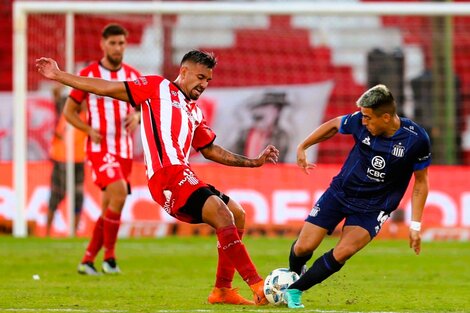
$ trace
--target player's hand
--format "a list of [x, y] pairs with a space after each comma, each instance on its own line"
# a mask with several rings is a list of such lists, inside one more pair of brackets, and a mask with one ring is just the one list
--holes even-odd
[[301, 168], [302, 168], [304, 172], [308, 175], [310, 174], [310, 169], [312, 169], [316, 167], [316, 165], [307, 161], [306, 151], [303, 149], [298, 149], [297, 154], [297, 165]]
[[258, 157], [258, 161], [259, 160], [262, 162], [258, 165], [260, 166], [266, 163], [267, 162], [275, 164], [278, 162], [279, 155], [279, 151], [276, 147], [272, 145], [268, 145]]
[[37, 71], [45, 77], [54, 80], [57, 75], [60, 71], [56, 61], [50, 58], [40, 57], [42, 58], [36, 59], [36, 67]]
[[410, 229], [409, 238], [409, 245], [414, 251], [416, 255], [419, 255], [421, 250], [421, 236], [419, 231], [413, 230]]
[[98, 130], [94, 129], [90, 129], [90, 132], [89, 130], [88, 134], [93, 143], [99, 144], [101, 142], [102, 136], [99, 132]]
[[128, 132], [132, 132], [137, 128], [140, 121], [140, 112], [134, 112], [127, 115], [124, 120], [125, 124], [125, 128]]

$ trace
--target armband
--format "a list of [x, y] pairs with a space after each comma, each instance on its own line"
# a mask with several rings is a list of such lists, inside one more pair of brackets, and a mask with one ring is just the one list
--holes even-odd
[[421, 222], [413, 221], [411, 221], [410, 226], [410, 230], [419, 231], [421, 230]]

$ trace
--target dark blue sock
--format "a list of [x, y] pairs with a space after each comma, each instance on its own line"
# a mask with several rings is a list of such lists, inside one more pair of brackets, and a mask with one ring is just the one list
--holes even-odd
[[303, 291], [307, 290], [313, 286], [321, 282], [333, 274], [341, 269], [344, 264], [340, 264], [333, 256], [333, 249], [320, 257], [313, 263], [312, 267], [309, 268], [307, 272], [302, 275], [296, 282], [289, 286], [289, 289], [297, 289]]
[[309, 261], [313, 254], [314, 253], [311, 253], [305, 256], [296, 256], [294, 252], [294, 246], [296, 242], [295, 240], [291, 247], [289, 259], [289, 268], [290, 270], [295, 272], [299, 275], [301, 274], [301, 270], [303, 265], [308, 261]]

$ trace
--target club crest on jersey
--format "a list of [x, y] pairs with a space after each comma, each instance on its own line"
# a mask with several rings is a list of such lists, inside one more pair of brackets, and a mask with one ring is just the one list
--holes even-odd
[[392, 155], [396, 156], [397, 157], [404, 157], [405, 147], [400, 144], [397, 145], [394, 145], [392, 151]]
[[183, 174], [184, 178], [177, 184], [180, 186], [187, 182], [192, 185], [196, 185], [200, 182], [199, 181], [192, 171], [188, 169], [183, 170]]

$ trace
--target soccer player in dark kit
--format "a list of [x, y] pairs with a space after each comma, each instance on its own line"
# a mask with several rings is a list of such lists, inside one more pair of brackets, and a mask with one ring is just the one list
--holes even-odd
[[[428, 170], [431, 161], [430, 140], [424, 129], [409, 119], [400, 117], [396, 114], [396, 103], [389, 89], [383, 85], [377, 85], [364, 93], [356, 103], [360, 111], [330, 120], [320, 126], [298, 145], [297, 154], [297, 164], [308, 174], [315, 165], [306, 160], [306, 150], [313, 145], [331, 138], [338, 133], [352, 135], [355, 143], [339, 174], [334, 177], [329, 187], [316, 203], [309, 214], [297, 239], [292, 245], [289, 258], [289, 268], [302, 276], [286, 290], [285, 297], [289, 308], [303, 308], [301, 301], [302, 292], [320, 283], [342, 268], [346, 261], [363, 248], [377, 235], [383, 224], [398, 206], [413, 175], [415, 179], [412, 194], [412, 212], [409, 238], [411, 247], [417, 255], [421, 251], [420, 229], [423, 211], [429, 189]], [[331, 234], [336, 227], [345, 218], [341, 237], [335, 247], [315, 260], [310, 268], [306, 270], [306, 263], [327, 234]]]

